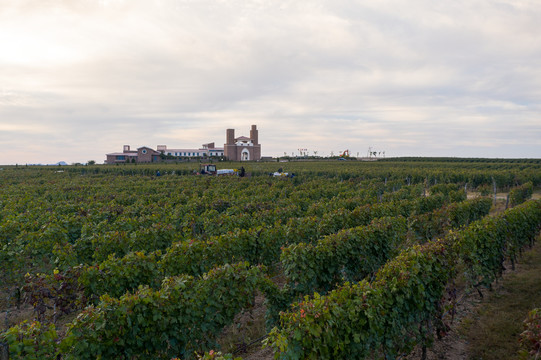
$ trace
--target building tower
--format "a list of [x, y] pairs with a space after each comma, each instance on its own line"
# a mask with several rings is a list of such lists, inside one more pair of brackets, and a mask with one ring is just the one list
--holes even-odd
[[252, 125], [251, 128], [250, 133], [250, 137], [252, 145], [251, 150], [252, 150], [251, 155], [251, 159], [257, 161], [261, 159], [261, 146], [258, 141], [258, 131], [256, 125]]
[[252, 125], [251, 127], [250, 134], [250, 139], [251, 139], [253, 144], [256, 145], [258, 144], [258, 130], [256, 129], [256, 125]]
[[226, 141], [227, 145], [234, 145], [235, 143], [235, 136], [234, 138], [235, 130], [233, 129], [227, 129], [226, 132]]
[[224, 145], [224, 156], [228, 159], [234, 161], [236, 161], [236, 153], [235, 134], [235, 130], [233, 129], [227, 129], [226, 132], [226, 142]]
[[228, 160], [235, 161], [256, 161], [261, 159], [261, 146], [258, 141], [258, 131], [256, 125], [251, 125], [250, 137], [240, 136], [242, 137], [235, 138], [235, 129], [226, 129], [226, 142], [224, 145], [224, 155]]

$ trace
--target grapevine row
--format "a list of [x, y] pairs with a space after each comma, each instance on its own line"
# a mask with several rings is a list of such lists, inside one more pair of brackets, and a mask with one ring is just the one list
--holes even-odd
[[[421, 233], [419, 238], [429, 240], [433, 237], [440, 236], [450, 229], [459, 227], [481, 218], [488, 214], [492, 204], [491, 200], [487, 198], [479, 198], [474, 200], [447, 205], [430, 213], [412, 216], [407, 220], [401, 216], [393, 218], [389, 217], [376, 220], [369, 225], [347, 229], [323, 238], [316, 243], [307, 244], [303, 243], [291, 245], [283, 249], [281, 256], [282, 265], [290, 288], [305, 294], [316, 292], [326, 292], [345, 281], [355, 282], [373, 274], [388, 260], [394, 257], [407, 243], [409, 237], [411, 242], [418, 242], [412, 239], [412, 230]], [[425, 238], [426, 232], [430, 232], [430, 237]], [[425, 230], [430, 227], [430, 231]]]
[[[239, 261], [247, 261], [252, 264], [263, 264], [269, 266], [279, 261], [281, 250], [285, 245], [297, 243], [301, 241], [315, 241], [325, 235], [336, 233], [343, 228], [350, 228], [360, 225], [367, 225], [374, 219], [390, 215], [405, 215], [421, 213], [438, 208], [448, 200], [444, 195], [434, 195], [416, 200], [404, 200], [397, 202], [362, 206], [351, 211], [343, 209], [327, 213], [321, 218], [312, 216], [308, 217], [291, 219], [284, 225], [277, 224], [273, 227], [250, 229], [213, 237], [205, 241], [182, 241], [175, 243], [163, 253], [157, 252], [146, 254], [142, 252], [129, 253], [119, 258], [112, 256], [98, 265], [82, 267], [79, 280], [88, 299], [97, 300], [104, 293], [117, 297], [141, 285], [158, 286], [159, 280], [165, 276], [174, 276], [184, 274], [201, 275], [215, 267]], [[452, 197], [463, 199], [462, 195], [456, 194]]]
[[293, 305], [290, 311], [281, 314], [280, 325], [271, 331], [267, 344], [283, 359], [362, 359], [372, 356], [396, 357], [400, 354], [409, 353], [416, 344], [427, 345], [433, 336], [433, 328], [441, 327], [442, 308], [441, 303], [448, 282], [458, 270], [457, 263], [464, 264], [471, 286], [489, 285], [501, 272], [504, 258], [510, 255], [506, 250], [512, 247], [523, 247], [532, 243], [541, 228], [541, 201], [530, 201], [525, 204], [509, 210], [501, 215], [480, 220], [461, 230], [451, 232], [442, 239], [422, 245], [417, 245], [403, 251], [378, 271], [373, 282], [363, 281], [353, 284], [346, 284], [324, 296], [315, 295]]

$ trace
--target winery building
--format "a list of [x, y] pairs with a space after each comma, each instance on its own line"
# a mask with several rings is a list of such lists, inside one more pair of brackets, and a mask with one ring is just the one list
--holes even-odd
[[127, 163], [149, 163], [160, 162], [165, 160], [169, 160], [201, 157], [220, 157], [224, 155], [224, 151], [223, 148], [216, 148], [212, 142], [208, 144], [203, 144], [201, 148], [196, 149], [190, 148], [169, 148], [165, 145], [158, 145], [156, 150], [145, 146], [141, 147], [136, 150], [131, 150], [129, 145], [124, 145], [123, 152], [119, 152], [106, 154], [106, 164]]
[[135, 150], [131, 150], [129, 145], [124, 145], [123, 152], [121, 152], [106, 154], [106, 164], [125, 163], [135, 162], [140, 163], [146, 163], [157, 162], [161, 161], [161, 153], [157, 151], [145, 146], [138, 148]]
[[261, 159], [261, 146], [258, 140], [258, 131], [256, 125], [251, 125], [250, 137], [242, 136], [235, 138], [235, 129], [226, 129], [226, 142], [224, 145], [224, 155], [228, 160], [235, 161], [257, 161]]
[[261, 146], [258, 140], [258, 131], [256, 125], [252, 125], [249, 137], [243, 136], [235, 138], [235, 129], [226, 129], [226, 142], [223, 148], [216, 147], [214, 143], [203, 144], [201, 148], [196, 149], [190, 148], [169, 148], [165, 145], [158, 145], [156, 150], [145, 146], [132, 150], [129, 145], [124, 145], [122, 152], [118, 152], [106, 154], [106, 164], [129, 163], [149, 163], [160, 162], [166, 160], [193, 158], [222, 157], [232, 161], [257, 161], [261, 159]]

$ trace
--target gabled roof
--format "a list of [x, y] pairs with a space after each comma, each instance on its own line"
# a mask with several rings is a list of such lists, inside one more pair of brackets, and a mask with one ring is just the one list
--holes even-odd
[[162, 153], [160, 152], [159, 152], [151, 148], [146, 146], [142, 146], [142, 147], [137, 148], [138, 151], [142, 149], [146, 149], [150, 150], [153, 155], [158, 155]]
[[234, 140], [239, 141], [239, 140], [242, 141], [251, 141], [251, 139], [247, 137], [243, 136], [237, 138]]

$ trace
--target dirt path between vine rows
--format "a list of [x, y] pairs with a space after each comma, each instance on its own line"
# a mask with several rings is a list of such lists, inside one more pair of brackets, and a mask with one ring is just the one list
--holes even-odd
[[[522, 328], [522, 323], [531, 309], [541, 306], [541, 241], [539, 237], [532, 249], [526, 250], [516, 266], [515, 270], [511, 270], [511, 264], [505, 264], [506, 270], [503, 276], [497, 283], [493, 284], [493, 290], [483, 290], [483, 298], [476, 292], [464, 295], [459, 304], [458, 316], [453, 323], [449, 332], [443, 339], [435, 342], [433, 348], [427, 351], [427, 360], [458, 360], [481, 359], [485, 360], [518, 359], [519, 339]], [[420, 359], [420, 353], [417, 349], [417, 352], [407, 357], [409, 359]]]

